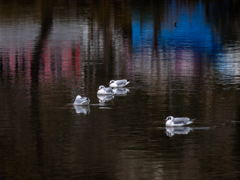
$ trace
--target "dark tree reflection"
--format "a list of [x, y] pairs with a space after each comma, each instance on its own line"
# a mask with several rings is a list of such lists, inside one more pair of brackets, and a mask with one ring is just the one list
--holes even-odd
[[31, 111], [31, 117], [32, 117], [31, 121], [33, 134], [35, 135], [36, 149], [40, 174], [43, 175], [42, 171], [43, 163], [43, 146], [42, 127], [42, 123], [40, 118], [39, 103], [39, 76], [40, 64], [44, 64], [44, 60], [42, 56], [44, 48], [47, 44], [49, 35], [51, 32], [53, 22], [53, 6], [52, 2], [47, 0], [43, 0], [42, 2], [41, 13], [41, 25], [39, 34], [36, 39], [33, 51], [33, 57], [31, 63], [31, 71], [30, 69], [31, 75], [31, 84], [30, 88], [31, 106], [30, 105]]

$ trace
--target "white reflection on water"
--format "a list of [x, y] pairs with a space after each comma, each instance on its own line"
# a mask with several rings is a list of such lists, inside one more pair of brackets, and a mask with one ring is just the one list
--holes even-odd
[[114, 96], [112, 95], [97, 95], [98, 99], [99, 99], [99, 103], [102, 104], [103, 104], [112, 100], [113, 98], [114, 100]]
[[129, 92], [131, 91], [127, 88], [113, 88], [114, 95], [127, 95], [128, 91]]
[[74, 107], [76, 111], [76, 113], [81, 114], [79, 113], [83, 113], [85, 115], [90, 113], [90, 107], [88, 106], [80, 106], [74, 105]]
[[219, 75], [219, 79], [218, 83], [223, 84], [239, 84], [240, 82], [240, 61], [239, 59], [240, 55], [239, 51], [240, 47], [237, 43], [234, 47], [236, 48], [228, 47], [226, 47], [225, 50], [224, 54], [220, 53], [218, 56], [218, 63], [216, 63], [216, 70], [219, 72], [218, 77]]
[[193, 127], [185, 126], [183, 127], [166, 127], [166, 135], [170, 137], [171, 137], [177, 134], [180, 135], [186, 135], [195, 130], [208, 130], [211, 128], [209, 127]]

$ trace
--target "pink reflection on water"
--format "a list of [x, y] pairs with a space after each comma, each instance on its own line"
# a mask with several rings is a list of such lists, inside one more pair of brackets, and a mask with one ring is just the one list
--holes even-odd
[[[41, 80], [49, 82], [49, 80], [54, 79], [60, 77], [70, 77], [75, 76], [79, 80], [81, 73], [81, 63], [80, 42], [78, 41], [74, 42], [74, 47], [72, 41], [63, 41], [59, 43], [61, 46], [52, 45], [51, 43], [47, 43], [43, 48], [41, 56], [39, 60], [40, 64], [39, 71], [40, 71], [39, 75]], [[34, 41], [21, 42], [17, 42], [14, 40], [10, 40], [10, 42], [2, 42], [1, 52], [0, 58], [2, 59], [3, 75], [7, 75], [11, 77], [11, 81], [13, 84], [16, 79], [19, 81], [24, 82], [24, 84], [31, 84], [31, 63], [34, 52]]]

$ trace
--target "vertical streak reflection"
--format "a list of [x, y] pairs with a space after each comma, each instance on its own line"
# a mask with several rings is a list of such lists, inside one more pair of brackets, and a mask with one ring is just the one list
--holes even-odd
[[31, 122], [33, 133], [33, 139], [35, 140], [36, 144], [36, 150], [38, 162], [39, 170], [39, 172], [42, 176], [43, 174], [41, 170], [43, 165], [43, 144], [41, 135], [42, 131], [39, 108], [39, 87], [38, 89], [39, 83], [39, 74], [40, 64], [41, 66], [43, 62], [42, 59], [42, 55], [45, 48], [44, 48], [47, 43], [48, 35], [49, 35], [52, 28], [52, 22], [53, 18], [52, 11], [52, 7], [50, 3], [46, 1], [42, 1], [41, 14], [42, 12], [41, 21], [41, 29], [39, 34], [37, 38], [36, 37], [35, 45], [33, 51], [33, 58], [31, 62], [31, 82], [30, 91], [31, 103], [30, 107], [31, 117]]

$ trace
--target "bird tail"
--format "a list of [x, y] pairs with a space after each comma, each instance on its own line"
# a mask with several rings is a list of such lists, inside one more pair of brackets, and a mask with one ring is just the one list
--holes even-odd
[[190, 121], [192, 122], [196, 120], [197, 119], [191, 119]]

